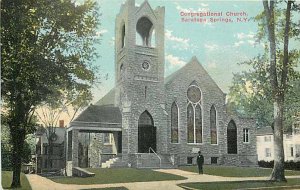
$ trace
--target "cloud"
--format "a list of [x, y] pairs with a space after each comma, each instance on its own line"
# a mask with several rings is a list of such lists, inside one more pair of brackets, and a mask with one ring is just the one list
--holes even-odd
[[107, 31], [109, 30], [103, 29], [99, 31], [96, 31], [94, 38], [100, 38], [103, 34], [109, 32]]
[[166, 40], [172, 41], [177, 43], [176, 44], [176, 45], [172, 47], [186, 50], [190, 47], [189, 41], [191, 40], [187, 38], [182, 38], [174, 36], [172, 33], [174, 31], [168, 30], [165, 31], [165, 36]]
[[213, 51], [219, 48], [219, 45], [212, 43], [205, 43], [204, 45], [205, 49], [207, 49], [209, 51]]
[[189, 8], [184, 8], [180, 6], [182, 5], [180, 5], [176, 2], [175, 1], [176, 9], [179, 10], [181, 12], [204, 12], [209, 11], [208, 4], [201, 3], [200, 5], [203, 6], [198, 8], [199, 9]]
[[240, 40], [245, 39], [254, 39], [255, 35], [255, 33], [251, 32], [250, 32], [247, 34], [246, 34], [242, 32], [243, 33], [238, 33], [234, 35], [236, 38]]
[[241, 45], [245, 43], [245, 42], [241, 40], [242, 41], [235, 42], [234, 45], [235, 47], [239, 47]]
[[201, 3], [199, 4], [203, 7], [205, 7], [209, 6], [209, 4]]
[[108, 32], [108, 30], [104, 29], [101, 30], [96, 32], [97, 37], [98, 36]]
[[243, 32], [241, 33], [234, 34], [234, 36], [237, 40], [238, 41], [234, 43], [234, 47], [238, 47], [244, 44], [245, 45], [249, 45], [253, 47], [259, 44], [256, 40], [255, 38], [255, 34], [254, 32], [244, 33]]
[[109, 45], [113, 47], [114, 47], [115, 43], [115, 37], [112, 37], [110, 41], [109, 40]]
[[212, 61], [214, 62], [209, 62], [207, 66], [209, 69], [213, 69], [218, 67], [217, 66], [216, 62]]
[[171, 67], [178, 67], [182, 66], [186, 64], [186, 62], [181, 59], [180, 58], [175, 56], [171, 54], [169, 54], [165, 56], [166, 61], [168, 61], [170, 63]]

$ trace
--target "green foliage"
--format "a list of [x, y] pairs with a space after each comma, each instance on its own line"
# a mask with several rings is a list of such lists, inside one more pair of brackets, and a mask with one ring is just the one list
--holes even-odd
[[[11, 181], [12, 176], [12, 172], [10, 171], [2, 171], [1, 173], [2, 177], [2, 181], [1, 179], [3, 189], [11, 189], [10, 186], [12, 179]], [[27, 178], [24, 173], [21, 173], [21, 180], [22, 188], [12, 188], [15, 190], [31, 190], [31, 187], [28, 180], [27, 179]]]
[[[260, 168], [256, 167], [245, 167], [225, 166], [218, 166], [208, 165], [204, 165], [204, 174], [220, 176], [227, 177], [256, 177], [269, 176], [271, 171], [271, 169]], [[198, 173], [198, 169], [197, 166], [183, 166], [178, 169], [182, 170], [187, 171], [195, 173]], [[295, 176], [300, 175], [300, 171], [286, 171], [286, 175]]]
[[275, 29], [276, 47], [276, 78], [278, 82], [278, 89], [273, 89], [271, 85], [271, 78], [269, 56], [269, 41], [266, 26], [265, 12], [264, 11], [255, 17], [258, 24], [257, 40], [264, 45], [265, 49], [264, 53], [250, 60], [239, 64], [245, 64], [251, 67], [249, 70], [239, 73], [234, 73], [233, 83], [230, 88], [229, 99], [229, 110], [238, 110], [238, 114], [245, 116], [256, 117], [258, 126], [272, 126], [274, 121], [274, 92], [277, 92], [283, 95], [285, 103], [284, 106], [284, 131], [291, 131], [292, 128], [293, 118], [299, 111], [300, 101], [298, 97], [300, 93], [299, 84], [300, 86], [300, 74], [299, 70], [300, 52], [299, 47], [295, 46], [295, 42], [299, 41], [299, 34], [300, 24], [297, 18], [299, 18], [299, 7], [294, 3], [292, 7], [291, 20], [291, 29], [289, 33], [289, 38], [290, 42], [289, 46], [287, 70], [287, 85], [285, 85], [284, 79], [284, 51], [283, 47], [284, 41], [286, 7], [286, 2], [278, 1], [275, 3], [276, 9], [274, 17], [276, 25]]
[[99, 184], [118, 183], [139, 182], [154, 181], [177, 180], [183, 180], [187, 178], [181, 176], [170, 174], [159, 172], [149, 169], [145, 169], [123, 168], [88, 168], [88, 172], [89, 171], [96, 174], [95, 175], [94, 177], [84, 178], [77, 177], [69, 178], [64, 177], [60, 178], [56, 178], [50, 179], [57, 183], [70, 184]]
[[241, 189], [270, 189], [275, 190], [290, 189], [299, 188], [300, 184], [299, 179], [294, 178], [296, 179], [288, 179], [287, 183], [285, 182], [272, 182], [264, 180], [260, 180], [240, 181], [236, 181], [216, 182], [201, 182], [187, 183], [179, 184], [178, 186], [183, 188], [184, 189], [192, 189], [197, 190], [197, 189], [201, 190], [205, 189], [206, 190], [213, 190], [220, 189], [224, 190]]
[[[81, 95], [83, 94], [86, 99], [91, 99], [91, 88], [97, 81], [96, 73], [97, 69], [92, 63], [97, 56], [96, 51], [95, 44], [99, 43], [99, 36], [96, 35], [96, 31], [99, 25], [99, 16], [96, 3], [91, 0], [87, 0], [81, 5], [76, 5], [74, 1], [70, 0], [53, 0], [49, 1], [41, 0], [2, 0], [1, 5], [1, 45], [1, 95], [3, 102], [3, 111], [2, 113], [3, 123], [9, 127], [12, 144], [13, 154], [13, 162], [14, 175], [19, 172], [22, 154], [24, 153], [23, 146], [26, 134], [30, 134], [34, 131], [36, 123], [34, 119], [34, 113], [37, 107], [42, 104], [51, 100], [59, 99], [67, 93]], [[18, 181], [13, 181], [12, 186], [18, 187], [21, 183], [14, 177]]]
[[[250, 68], [250, 70], [239, 73], [234, 74], [233, 82], [230, 88], [229, 98], [229, 102], [230, 110], [236, 110], [239, 115], [243, 117], [252, 117], [257, 119], [257, 126], [272, 126], [273, 122], [273, 101], [269, 75], [268, 69], [268, 64], [266, 56], [259, 56], [247, 61], [240, 64], [247, 64]], [[288, 87], [285, 97], [285, 105], [284, 112], [285, 110], [284, 121], [284, 131], [291, 131], [292, 128], [293, 118], [299, 110], [300, 104], [300, 100], [298, 97], [300, 93], [300, 87], [299, 72], [295, 68], [297, 62], [299, 62], [299, 55], [294, 55], [292, 52], [290, 62], [292, 66], [290, 67]], [[293, 54], [296, 58], [292, 58]]]

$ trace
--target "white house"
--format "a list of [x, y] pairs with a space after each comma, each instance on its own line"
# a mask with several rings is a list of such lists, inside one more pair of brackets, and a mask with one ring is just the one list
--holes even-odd
[[[270, 161], [274, 160], [274, 140], [272, 128], [269, 126], [257, 129], [256, 142], [257, 140], [257, 150], [258, 160]], [[300, 121], [296, 121], [293, 127], [293, 131], [290, 134], [286, 133], [283, 135], [283, 141], [284, 147], [285, 161], [300, 161]]]

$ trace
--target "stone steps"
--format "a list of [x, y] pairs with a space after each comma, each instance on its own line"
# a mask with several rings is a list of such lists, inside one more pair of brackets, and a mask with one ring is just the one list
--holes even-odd
[[172, 164], [168, 157], [160, 155], [157, 155], [161, 158], [159, 159], [156, 154], [150, 153], [151, 154], [146, 153], [144, 154], [140, 154], [138, 161], [137, 168], [176, 168], [176, 166]]
[[116, 158], [112, 158], [101, 164], [101, 168], [114, 168], [123, 167], [127, 167], [127, 164], [125, 162], [124, 163], [120, 157], [114, 157]]

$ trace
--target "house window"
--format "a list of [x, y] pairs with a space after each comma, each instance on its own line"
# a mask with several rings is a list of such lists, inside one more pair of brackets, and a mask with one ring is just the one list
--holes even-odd
[[45, 144], [43, 150], [44, 148], [44, 155], [47, 155], [48, 153], [48, 146], [46, 145]]
[[188, 165], [192, 165], [193, 163], [193, 157], [187, 157], [187, 163]]
[[211, 164], [217, 164], [218, 157], [211, 157]]
[[201, 92], [199, 88], [195, 85], [193, 85], [188, 88], [187, 93], [188, 102], [187, 111], [187, 135], [188, 143], [202, 143], [202, 111], [200, 103], [201, 103]]
[[245, 128], [243, 130], [243, 142], [245, 143], [249, 143], [249, 129]]
[[269, 135], [267, 136], [265, 136], [264, 139], [265, 142], [271, 142], [271, 136]]
[[270, 148], [266, 148], [265, 151], [266, 158], [267, 157], [271, 157], [271, 149]]
[[171, 143], [178, 143], [178, 108], [175, 102], [173, 102], [171, 109]]
[[217, 135], [216, 120], [216, 110], [214, 106], [212, 106], [210, 110], [210, 122], [211, 138], [211, 144], [217, 144]]
[[112, 136], [111, 138], [111, 133], [104, 133], [104, 144], [112, 144], [112, 138], [111, 140]]
[[292, 158], [294, 155], [294, 151], [293, 147], [290, 147], [291, 154], [290, 154]]

